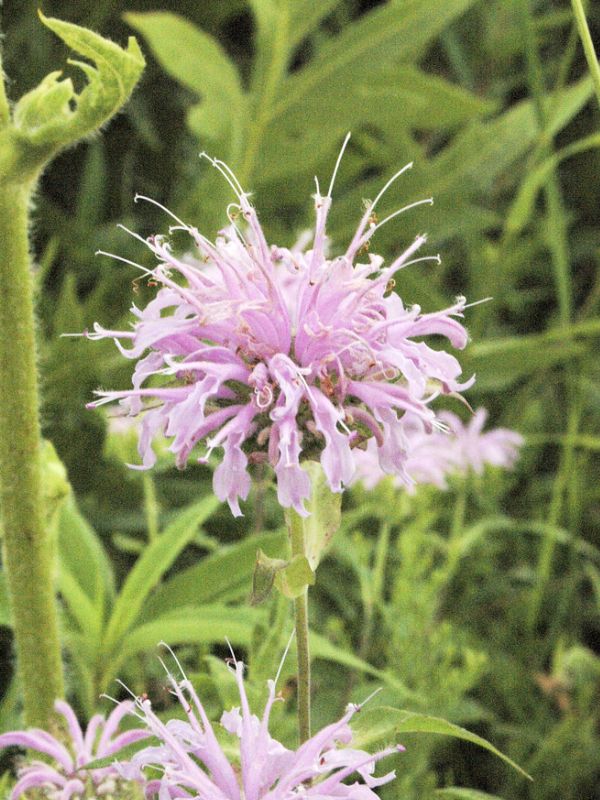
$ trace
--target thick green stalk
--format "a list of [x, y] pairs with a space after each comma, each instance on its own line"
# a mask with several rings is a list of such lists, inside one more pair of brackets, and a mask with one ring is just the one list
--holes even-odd
[[[308, 606], [308, 588], [305, 588], [300, 596], [294, 599], [294, 609], [298, 667], [298, 685], [297, 694], [299, 739], [301, 744], [311, 737], [311, 685], [309, 639]], [[286, 516], [292, 558], [297, 555], [306, 557], [306, 546], [304, 529], [302, 519], [292, 508]]]
[[593, 80], [599, 105], [600, 103], [600, 65], [597, 57], [584, 10], [582, 0], [571, 0], [574, 14], [589, 70]]
[[9, 122], [10, 116], [10, 108], [6, 94], [3, 69], [2, 64], [2, 57], [1, 44], [0, 47], [0, 126], [4, 126]]
[[0, 516], [3, 533], [3, 557], [12, 610], [18, 665], [24, 693], [26, 725], [46, 727], [52, 722], [54, 700], [63, 695], [63, 680], [56, 607], [54, 598], [51, 548], [45, 524], [41, 472], [41, 448], [32, 279], [28, 240], [28, 208], [32, 186], [2, 180], [0, 175], [0, 269], [2, 292], [0, 307], [0, 467]]

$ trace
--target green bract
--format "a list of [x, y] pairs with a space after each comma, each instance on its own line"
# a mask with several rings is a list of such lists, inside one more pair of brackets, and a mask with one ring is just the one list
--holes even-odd
[[14, 106], [12, 117], [0, 134], [0, 180], [23, 182], [36, 177], [47, 162], [61, 150], [94, 133], [123, 106], [131, 94], [145, 66], [145, 61], [135, 38], [130, 36], [126, 50], [81, 26], [45, 16], [39, 11], [40, 20], [72, 49], [94, 63], [70, 59], [68, 63], [81, 69], [88, 80], [85, 86], [78, 94], [70, 78], [62, 78], [62, 71], [51, 71], [35, 88], [23, 96]]

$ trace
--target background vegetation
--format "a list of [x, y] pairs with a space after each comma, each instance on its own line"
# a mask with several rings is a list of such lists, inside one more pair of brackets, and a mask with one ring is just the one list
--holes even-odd
[[[168, 222], [156, 206], [134, 203], [134, 193], [147, 194], [213, 235], [223, 223], [228, 188], [197, 158], [201, 149], [225, 159], [250, 190], [271, 240], [287, 246], [311, 223], [313, 174], [327, 179], [346, 130], [354, 134], [337, 181], [330, 232], [334, 248], [348, 241], [363, 204], [400, 165], [416, 163], [388, 195], [380, 214], [431, 195], [436, 205], [414, 211], [379, 231], [374, 249], [389, 257], [425, 228], [431, 252], [442, 252], [442, 267], [425, 265], [401, 273], [396, 289], [406, 301], [434, 311], [460, 292], [470, 299], [495, 298], [470, 310], [468, 323], [473, 342], [464, 355], [465, 374], [478, 373], [469, 401], [490, 408], [491, 422], [517, 429], [528, 438], [516, 471], [456, 482], [448, 494], [423, 489], [411, 499], [382, 484], [372, 495], [357, 488], [346, 494], [344, 523], [312, 593], [317, 723], [332, 719], [350, 698], [359, 699], [381, 684], [384, 703], [444, 717], [487, 737], [534, 776], [532, 784], [472, 744], [406, 736], [407, 753], [398, 758], [399, 781], [382, 790], [386, 798], [483, 798], [443, 787], [459, 785], [518, 800], [583, 800], [600, 794], [599, 658], [600, 610], [600, 405], [598, 341], [600, 334], [599, 113], [569, 3], [549, 0], [320, 0], [229, 0], [137, 2], [47, 0], [43, 12], [92, 28], [122, 43], [134, 29], [149, 59], [143, 81], [126, 110], [103, 136], [59, 157], [44, 176], [37, 198], [34, 227], [46, 434], [61, 460], [47, 447], [48, 497], [57, 546], [70, 695], [85, 718], [118, 675], [138, 691], [161, 692], [153, 648], [161, 637], [179, 646], [215, 714], [233, 691], [220, 658], [225, 633], [248, 661], [256, 693], [274, 672], [289, 630], [287, 605], [275, 599], [254, 609], [247, 604], [257, 546], [276, 556], [283, 543], [282, 518], [267, 483], [255, 488], [244, 519], [235, 520], [211, 498], [209, 469], [172, 470], [167, 457], [150, 477], [126, 470], [133, 445], [127, 433], [108, 433], [105, 416], [83, 409], [95, 387], [127, 387], [130, 368], [108, 344], [59, 337], [100, 321], [108, 327], [127, 319], [128, 306], [152, 294], [130, 269], [93, 253], [103, 249], [143, 263], [145, 250], [115, 226], [118, 221], [144, 235], [166, 230]], [[37, 2], [6, 0], [3, 11], [4, 61], [11, 97], [19, 97], [65, 58], [64, 48], [37, 22]], [[0, 727], [6, 730], [17, 723], [20, 697], [12, 675], [10, 621], [0, 573]], [[281, 737], [293, 735], [292, 709], [284, 710], [277, 721]], [[600, 31], [600, 9], [589, 5], [591, 32]]]

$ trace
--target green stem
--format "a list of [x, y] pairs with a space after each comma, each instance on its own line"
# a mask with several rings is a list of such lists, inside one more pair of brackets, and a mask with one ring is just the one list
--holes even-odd
[[[566, 341], [572, 340], [569, 333], [573, 311], [571, 270], [567, 222], [557, 163], [544, 184], [548, 233], [547, 242], [553, 263], [559, 312], [560, 329]], [[559, 471], [554, 483], [550, 519], [550, 524], [557, 524], [560, 520], [563, 508], [565, 491], [573, 479], [572, 468], [574, 453], [573, 439], [578, 434], [579, 416], [577, 409], [577, 376], [572, 364], [567, 364], [565, 370], [565, 392], [568, 404], [568, 436], [564, 444]], [[545, 92], [542, 63], [536, 41], [530, 0], [525, 0], [523, 7], [529, 83], [535, 105], [540, 131], [546, 130], [547, 110], [544, 101]], [[538, 619], [547, 585], [550, 578], [556, 544], [555, 538], [546, 537], [540, 551], [537, 568], [537, 578], [529, 611], [529, 624], [532, 632]], [[545, 160], [554, 153], [552, 140], [547, 140], [538, 152]]]
[[[301, 744], [311, 737], [311, 685], [309, 639], [308, 604], [308, 588], [305, 588], [301, 595], [294, 600], [294, 609], [298, 670], [298, 687], [297, 694], [299, 739]], [[293, 509], [289, 509], [286, 517], [292, 558], [297, 555], [306, 555], [305, 538], [302, 519]]]
[[28, 209], [33, 185], [5, 182], [0, 175], [0, 271], [3, 296], [0, 305], [0, 479], [0, 519], [4, 534], [3, 557], [12, 610], [19, 673], [24, 695], [26, 725], [47, 727], [53, 722], [53, 700], [63, 695], [63, 678], [53, 582], [51, 546], [45, 524], [41, 467], [41, 447], [32, 278], [28, 240]]
[[143, 484], [144, 508], [148, 541], [152, 542], [159, 536], [159, 514], [160, 510], [157, 498], [156, 489], [153, 477], [147, 472], [143, 472]]
[[585, 55], [595, 88], [596, 96], [600, 105], [600, 67], [594, 47], [582, 2], [581, 0], [571, 0], [574, 14]]
[[281, 79], [285, 72], [289, 57], [289, 11], [285, 3], [280, 6], [277, 21], [272, 32], [272, 40], [261, 42], [261, 48], [270, 48], [270, 52], [264, 56], [269, 59], [263, 71], [259, 69], [253, 81], [255, 100], [253, 104], [253, 118], [249, 125], [246, 143], [246, 149], [237, 175], [243, 187], [251, 182], [264, 133], [271, 119], [274, 102]]

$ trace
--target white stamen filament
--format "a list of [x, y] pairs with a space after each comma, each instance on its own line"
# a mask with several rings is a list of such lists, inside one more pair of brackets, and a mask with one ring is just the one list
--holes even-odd
[[[341, 147], [333, 172], [329, 186], [327, 194], [328, 198], [332, 196], [332, 192], [340, 164], [346, 148], [351, 137], [351, 133], [348, 132]], [[318, 182], [317, 187], [318, 189]]]

